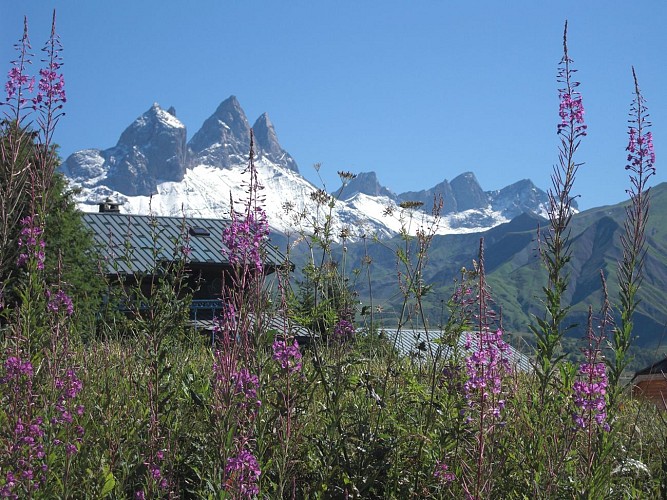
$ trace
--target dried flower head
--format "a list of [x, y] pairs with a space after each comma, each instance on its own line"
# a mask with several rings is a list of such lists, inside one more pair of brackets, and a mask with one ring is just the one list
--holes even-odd
[[341, 179], [341, 182], [348, 182], [353, 179], [357, 177], [357, 175], [352, 173], [353, 172], [345, 171], [340, 170], [342, 171], [338, 171], [339, 178]]
[[416, 209], [421, 208], [424, 204], [423, 202], [417, 201], [404, 201], [399, 204], [399, 206], [403, 209]]

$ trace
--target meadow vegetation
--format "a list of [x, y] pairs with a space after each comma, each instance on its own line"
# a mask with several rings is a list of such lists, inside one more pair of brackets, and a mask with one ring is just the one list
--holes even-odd
[[[216, 343], [194, 331], [188, 317], [190, 294], [182, 287], [189, 255], [186, 238], [173, 244], [181, 250], [167, 273], [156, 255], [150, 289], [113, 287], [96, 263], [65, 186], [55, 173], [58, 161], [52, 137], [66, 101], [60, 46], [54, 18], [37, 79], [29, 74], [31, 50], [26, 23], [7, 82], [1, 148], [0, 346], [0, 498], [657, 498], [667, 496], [667, 420], [651, 403], [632, 398], [625, 378], [633, 335], [633, 314], [640, 296], [651, 178], [655, 161], [646, 105], [633, 71], [627, 166], [631, 202], [622, 242], [624, 253], [618, 265], [619, 296], [608, 296], [604, 274], [600, 279], [603, 301], [590, 305], [588, 325], [570, 326], [565, 296], [570, 272], [569, 230], [579, 144], [586, 136], [583, 102], [568, 51], [566, 26], [559, 70], [558, 159], [550, 192], [549, 223], [540, 236], [540, 255], [545, 271], [541, 314], [534, 316], [532, 370], [521, 370], [510, 362], [501, 317], [486, 279], [483, 239], [457, 281], [437, 327], [425, 320], [422, 304], [432, 285], [423, 280], [435, 227], [421, 226], [413, 237], [407, 226], [421, 223], [415, 205], [404, 204], [399, 215], [405, 223], [400, 245], [390, 248], [396, 259], [395, 286], [403, 301], [396, 331], [419, 327], [426, 335], [421, 359], [405, 356], [377, 318], [372, 289], [368, 303], [360, 304], [351, 286], [369, 283], [374, 264], [368, 255], [358, 263], [332, 257], [333, 240], [346, 241], [347, 234], [332, 235], [332, 212], [338, 198], [322, 190], [314, 195], [318, 213], [297, 215], [296, 238], [285, 249], [286, 264], [267, 277], [263, 251], [269, 232], [250, 145], [246, 199], [234, 209], [220, 245], [234, 269], [224, 293], [225, 308], [215, 320]], [[288, 261], [294, 244], [305, 245], [309, 259], [298, 282], [293, 281]], [[564, 335], [577, 327], [581, 362], [574, 363], [563, 348]], [[299, 345], [294, 333], [298, 324], [310, 329], [309, 345]], [[353, 174], [340, 171], [344, 189]], [[437, 216], [443, 202], [436, 199], [431, 210]]]

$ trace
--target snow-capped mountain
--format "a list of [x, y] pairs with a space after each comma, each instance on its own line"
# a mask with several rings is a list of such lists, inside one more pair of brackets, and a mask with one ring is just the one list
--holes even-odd
[[[179, 121], [173, 108], [165, 111], [157, 103], [135, 120], [121, 135], [115, 147], [104, 150], [86, 149], [70, 155], [62, 165], [62, 171], [72, 184], [81, 188], [78, 205], [85, 211], [97, 210], [98, 203], [108, 197], [123, 204], [120, 211], [139, 214], [178, 215], [225, 218], [229, 216], [232, 202], [236, 205], [245, 198], [246, 169], [250, 147], [251, 127], [237, 99], [232, 96], [220, 104], [187, 143], [187, 127]], [[507, 221], [525, 211], [544, 214], [547, 196], [526, 179], [498, 191], [484, 192], [474, 175], [468, 172], [423, 191], [395, 194], [380, 184], [374, 172], [361, 173], [331, 194], [321, 191], [300, 175], [296, 162], [281, 146], [269, 117], [265, 112], [255, 122], [252, 128], [254, 140], [255, 162], [269, 221], [274, 229], [286, 233], [307, 233], [320, 230], [331, 210], [334, 237], [346, 232], [353, 239], [365, 234], [386, 237], [394, 236], [404, 227], [412, 233], [421, 228], [428, 228], [438, 234], [465, 233], [485, 230]], [[441, 216], [431, 214], [434, 199], [443, 198]]]

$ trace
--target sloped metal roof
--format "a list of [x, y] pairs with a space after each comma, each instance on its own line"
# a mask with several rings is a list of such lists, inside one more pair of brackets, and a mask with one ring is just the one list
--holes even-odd
[[[384, 335], [392, 345], [394, 344], [399, 353], [408, 356], [425, 359], [435, 355], [440, 351], [439, 355], [446, 358], [452, 354], [452, 347], [439, 345], [435, 340], [441, 336], [438, 330], [429, 331], [412, 329], [405, 329], [400, 331], [392, 330], [383, 330]], [[530, 357], [522, 353], [512, 346], [508, 344], [508, 349], [505, 354], [507, 359], [511, 365], [524, 372], [533, 372], [533, 367]], [[457, 349], [464, 356], [472, 352], [473, 348], [466, 349], [467, 338], [470, 337], [474, 348], [478, 333], [474, 332], [462, 332], [457, 341]]]
[[[307, 328], [292, 321], [282, 316], [266, 315], [263, 319], [263, 327], [267, 330], [275, 330], [279, 336], [292, 336], [297, 338], [303, 343], [308, 342], [312, 339], [317, 337], [318, 335]], [[212, 332], [215, 325], [215, 320], [192, 320], [191, 322], [196, 328]], [[254, 326], [256, 318], [254, 314], [248, 313], [250, 327]]]
[[[151, 272], [164, 262], [171, 262], [181, 259], [185, 248], [189, 248], [188, 263], [224, 265], [229, 263], [222, 250], [227, 250], [222, 241], [223, 231], [230, 224], [231, 220], [182, 217], [171, 217], [124, 214], [111, 212], [83, 213], [83, 222], [92, 231], [95, 242], [101, 249], [101, 255], [106, 261], [108, 274], [130, 274]], [[265, 263], [268, 272], [285, 263], [285, 258], [279, 251], [267, 243], [265, 247], [266, 254]]]

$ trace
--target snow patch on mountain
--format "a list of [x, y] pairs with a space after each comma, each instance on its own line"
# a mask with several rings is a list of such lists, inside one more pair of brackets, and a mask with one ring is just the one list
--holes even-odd
[[[498, 191], [484, 192], [472, 172], [465, 172], [450, 182], [446, 180], [427, 190], [397, 194], [381, 185], [375, 172], [362, 172], [355, 176], [347, 176], [345, 189], [333, 195], [317, 188], [300, 175], [296, 161], [280, 146], [274, 126], [265, 112], [251, 126], [236, 97], [231, 96], [218, 106], [188, 142], [186, 126], [178, 120], [174, 108], [164, 110], [156, 103], [122, 132], [116, 146], [106, 149], [86, 149], [70, 155], [60, 168], [72, 185], [82, 189], [77, 199], [84, 211], [97, 210], [98, 204], [109, 198], [122, 204], [121, 211], [126, 213], [215, 218], [229, 217], [232, 209], [240, 210], [249, 176], [246, 171], [251, 142], [254, 137], [255, 164], [270, 225], [276, 230], [292, 235], [323, 234], [327, 229], [334, 240], [344, 238], [356, 239], [365, 235], [387, 238], [405, 231], [413, 235], [420, 231], [437, 234], [467, 233], [483, 231], [502, 223], [524, 212], [545, 212], [547, 197], [528, 180], [520, 181]], [[428, 210], [436, 200], [442, 200], [441, 215], [433, 216]]]
[[[363, 236], [391, 237], [400, 233], [403, 227], [414, 236], [419, 229], [429, 228], [436, 234], [467, 233], [484, 230], [508, 220], [499, 213], [488, 209], [480, 211], [474, 210], [438, 217], [416, 210], [403, 209], [388, 197], [375, 197], [359, 193], [347, 200], [335, 200], [293, 171], [282, 168], [264, 159], [256, 161], [259, 182], [264, 188], [260, 193], [271, 227], [286, 234], [297, 235], [323, 231], [327, 216], [331, 213], [331, 237], [338, 242], [344, 233], [348, 239], [355, 240]], [[236, 210], [240, 210], [246, 197], [245, 187], [249, 178], [245, 165], [222, 169], [206, 165], [199, 165], [187, 170], [181, 182], [161, 182], [152, 196], [128, 196], [101, 186], [90, 188], [83, 184], [77, 184], [82, 190], [79, 206], [82, 211], [97, 211], [99, 202], [108, 197], [121, 203], [122, 213], [213, 218], [230, 217], [232, 202]], [[475, 221], [474, 228], [468, 224], [471, 219]], [[333, 200], [333, 208], [328, 207]]]

